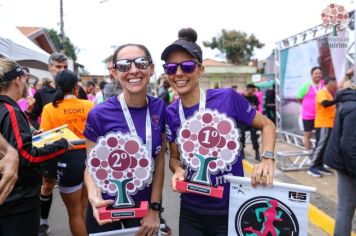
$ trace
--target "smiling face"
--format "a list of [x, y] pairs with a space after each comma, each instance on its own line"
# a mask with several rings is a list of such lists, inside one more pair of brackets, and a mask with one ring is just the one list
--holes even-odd
[[319, 69], [315, 69], [312, 73], [312, 79], [315, 84], [319, 84], [320, 80], [321, 80], [323, 75], [321, 70]]
[[[120, 71], [117, 69], [116, 74], [125, 93], [131, 94], [145, 94], [146, 96], [147, 91], [147, 87], [151, 76], [152, 76], [154, 68], [154, 64], [150, 64], [147, 69], [141, 69], [137, 68], [134, 62], [131, 62], [130, 68], [125, 72]], [[126, 46], [119, 51], [115, 59], [116, 62], [120, 60], [125, 60], [123, 59], [132, 60], [138, 58], [147, 56], [143, 50], [136, 46]]]
[[[171, 86], [180, 96], [188, 95], [192, 93], [199, 93], [199, 78], [203, 75], [204, 71], [204, 67], [197, 64], [194, 70], [190, 73], [184, 73], [180, 66], [178, 68], [175, 74], [171, 75], [168, 75], [168, 79]], [[182, 50], [178, 50], [171, 53], [167, 59], [166, 63], [181, 63], [187, 61], [193, 60], [198, 62], [198, 60], [192, 56], [187, 52]]]

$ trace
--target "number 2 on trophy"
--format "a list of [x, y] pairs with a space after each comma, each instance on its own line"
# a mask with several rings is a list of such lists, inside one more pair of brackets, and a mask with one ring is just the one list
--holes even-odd
[[112, 156], [115, 158], [116, 158], [116, 160], [113, 165], [113, 167], [117, 168], [121, 168], [122, 166], [122, 160], [126, 159], [128, 156], [128, 154], [127, 153], [123, 153], [119, 154], [120, 153], [116, 153]]
[[122, 150], [116, 150], [109, 156], [108, 161], [111, 168], [117, 171], [123, 171], [130, 167], [131, 162], [131, 158], [129, 155], [129, 154]]

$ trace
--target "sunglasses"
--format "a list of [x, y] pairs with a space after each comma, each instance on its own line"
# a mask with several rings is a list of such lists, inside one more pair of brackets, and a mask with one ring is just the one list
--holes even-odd
[[197, 65], [199, 65], [201, 64], [197, 62], [192, 60], [190, 61], [186, 61], [179, 63], [167, 63], [163, 65], [164, 70], [167, 75], [172, 75], [176, 74], [178, 68], [180, 65], [181, 70], [185, 73], [192, 73], [195, 69]]
[[114, 62], [115, 68], [121, 72], [126, 72], [130, 70], [132, 62], [133, 63], [134, 63], [136, 67], [137, 68], [142, 70], [148, 68], [152, 62], [151, 58], [147, 57], [139, 57], [135, 59], [122, 59], [115, 62], [114, 60]]

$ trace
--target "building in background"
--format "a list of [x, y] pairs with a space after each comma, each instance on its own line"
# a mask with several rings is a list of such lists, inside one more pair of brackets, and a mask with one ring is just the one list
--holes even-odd
[[205, 68], [205, 72], [203, 76], [200, 80], [200, 85], [203, 89], [214, 88], [217, 84], [219, 88], [227, 88], [236, 85], [238, 86], [238, 90], [242, 90], [246, 84], [251, 83], [251, 79], [253, 74], [257, 73], [257, 68], [258, 67], [254, 66], [234, 65], [229, 63], [223, 62], [218, 61], [210, 59], [206, 59], [202, 62]]

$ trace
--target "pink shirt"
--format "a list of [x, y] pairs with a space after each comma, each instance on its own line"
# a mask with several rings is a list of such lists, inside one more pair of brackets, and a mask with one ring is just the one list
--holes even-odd
[[316, 102], [315, 104], [316, 99], [316, 95], [319, 90], [324, 86], [324, 82], [325, 81], [321, 80], [318, 86], [314, 86], [311, 81], [308, 82], [303, 85], [298, 92], [297, 98], [302, 100], [302, 119], [305, 120], [313, 120], [315, 119], [316, 109], [315, 110]]
[[257, 97], [259, 101], [258, 111], [261, 113], [263, 113], [263, 92], [261, 91], [257, 92], [256, 92], [255, 96], [256, 94]]
[[[22, 111], [25, 111], [26, 110], [28, 105], [27, 106], [27, 102], [26, 98], [21, 98], [21, 99], [17, 101], [17, 102], [20, 107]], [[28, 91], [27, 96], [34, 96], [34, 95], [36, 92], [37, 91], [33, 88], [29, 88]]]

